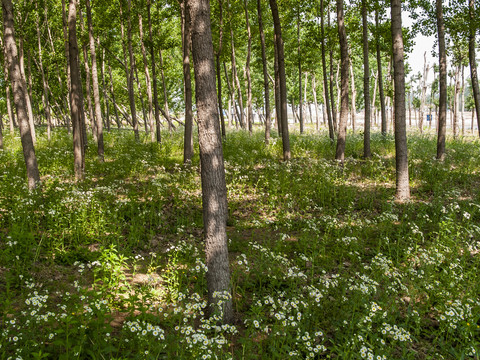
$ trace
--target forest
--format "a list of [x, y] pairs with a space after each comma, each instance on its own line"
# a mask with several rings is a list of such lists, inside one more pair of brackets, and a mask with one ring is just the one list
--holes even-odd
[[[29, 359], [480, 359], [480, 98], [477, 74], [479, 11], [475, 1], [381, 0], [30, 0], [2, 0], [0, 108], [0, 360]], [[418, 40], [421, 35], [435, 38], [432, 48]]]

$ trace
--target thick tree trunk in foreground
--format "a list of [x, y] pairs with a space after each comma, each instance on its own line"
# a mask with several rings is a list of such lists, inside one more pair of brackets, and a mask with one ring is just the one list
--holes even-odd
[[82, 88], [80, 74], [78, 54], [78, 47], [76, 33], [76, 0], [70, 0], [69, 5], [68, 18], [69, 40], [69, 48], [71, 79], [71, 90], [70, 94], [71, 114], [73, 129], [74, 161], [74, 166], [75, 176], [77, 180], [82, 180], [84, 176], [85, 160], [84, 146], [82, 124], [83, 100], [81, 96]]
[[268, 79], [268, 75], [266, 54], [266, 50], [265, 37], [263, 27], [262, 15], [261, 0], [257, 0], [257, 8], [259, 27], [259, 31], [261, 42], [262, 59], [264, 82], [264, 86], [265, 108], [265, 143], [268, 144], [270, 137], [270, 129], [271, 125], [270, 118], [270, 97]]
[[284, 46], [281, 33], [282, 34], [280, 21], [277, 4], [276, 0], [269, 0], [273, 18], [278, 65], [280, 89], [280, 115], [282, 135], [283, 155], [284, 160], [287, 161], [291, 159], [288, 124], [287, 103], [287, 93], [286, 82], [285, 65]]
[[391, 17], [392, 23], [391, 27], [393, 48], [394, 78], [394, 83], [395, 133], [396, 165], [396, 199], [400, 201], [408, 200], [410, 196], [407, 147], [406, 126], [405, 91], [404, 51], [403, 46], [401, 6], [401, 0], [391, 0]]
[[104, 151], [103, 128], [103, 122], [100, 101], [100, 94], [98, 80], [98, 72], [97, 68], [96, 55], [95, 42], [93, 34], [93, 25], [90, 4], [90, 0], [85, 0], [86, 2], [87, 17], [89, 40], [91, 60], [92, 62], [92, 78], [93, 92], [95, 113], [96, 127], [97, 150], [98, 158], [102, 163], [104, 160]]
[[349, 106], [349, 78], [348, 80], [349, 72], [349, 64], [348, 49], [346, 33], [344, 19], [343, 0], [337, 0], [337, 17], [339, 37], [340, 41], [341, 63], [341, 102], [340, 115], [338, 127], [338, 134], [335, 159], [344, 162], [346, 138], [346, 131]]
[[13, 91], [14, 102], [16, 109], [22, 144], [25, 163], [27, 172], [28, 184], [29, 189], [34, 189], [40, 182], [40, 177], [29, 122], [26, 105], [26, 84], [21, 74], [17, 48], [15, 40], [14, 29], [14, 23], [13, 6], [11, 0], [2, 0], [3, 22], [4, 30], [5, 52], [9, 70]]
[[369, 57], [368, 42], [368, 31], [367, 8], [367, 0], [362, 0], [362, 14], [363, 36], [363, 50], [364, 72], [364, 102], [365, 106], [364, 115], [364, 158], [371, 158], [370, 141], [370, 122], [371, 118], [370, 97], [370, 75], [369, 62], [368, 55]]
[[471, 74], [471, 79], [474, 97], [475, 106], [476, 110], [478, 131], [480, 137], [480, 91], [478, 82], [477, 69], [476, 59], [475, 54], [475, 40], [476, 30], [474, 22], [475, 16], [474, 0], [469, 0], [469, 15], [470, 19], [469, 26], [470, 26], [469, 33], [469, 59]]
[[443, 15], [442, 0], [436, 0], [437, 25], [439, 54], [439, 107], [437, 137], [437, 154], [436, 158], [439, 160], [443, 160], [445, 156], [446, 120], [447, 122], [447, 67], [445, 43], [445, 29]]
[[194, 63], [198, 120], [202, 187], [204, 228], [206, 245], [207, 279], [209, 312], [210, 316], [219, 316], [218, 320], [227, 323], [233, 321], [233, 315], [226, 228], [226, 223], [228, 214], [226, 185], [222, 145], [217, 103], [213, 47], [212, 40], [210, 18], [210, 8], [208, 0], [187, 0], [187, 10], [190, 14], [192, 29], [192, 51]]

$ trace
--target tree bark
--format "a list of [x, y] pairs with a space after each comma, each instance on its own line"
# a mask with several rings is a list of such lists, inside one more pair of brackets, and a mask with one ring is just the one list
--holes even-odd
[[274, 88], [275, 110], [275, 117], [277, 125], [277, 129], [280, 137], [282, 134], [281, 108], [280, 101], [280, 75], [278, 63], [277, 43], [275, 40], [275, 34], [274, 37], [274, 73], [275, 77]]
[[248, 129], [250, 133], [252, 133], [253, 127], [253, 121], [252, 98], [252, 86], [250, 69], [251, 51], [251, 45], [252, 39], [249, 19], [248, 10], [248, 5], [247, 0], [244, 0], [245, 15], [247, 28], [247, 36], [248, 40], [247, 47], [247, 57], [245, 67], [247, 86], [247, 119]]
[[183, 59], [184, 90], [185, 112], [184, 144], [184, 164], [187, 164], [191, 163], [194, 152], [193, 145], [193, 122], [192, 99], [192, 90], [190, 66], [191, 31], [190, 13], [186, 10], [184, 1], [181, 2], [182, 22], [182, 37]]
[[371, 119], [370, 96], [370, 75], [369, 60], [368, 37], [368, 30], [367, 7], [367, 0], [362, 0], [362, 14], [363, 36], [363, 50], [364, 72], [364, 102], [365, 106], [364, 115], [364, 158], [371, 158], [370, 141], [370, 125]]
[[118, 129], [122, 128], [121, 127], [121, 123], [120, 119], [118, 115], [117, 106], [115, 99], [114, 88], [114, 86], [112, 72], [110, 64], [108, 67], [110, 80], [110, 91], [112, 95], [112, 101], [114, 109], [116, 121]]
[[146, 89], [147, 93], [148, 107], [148, 115], [146, 120], [145, 118], [145, 122], [148, 123], [150, 129], [151, 141], [154, 142], [155, 140], [154, 122], [153, 107], [153, 100], [151, 88], [150, 74], [149, 73], [148, 64], [144, 42], [143, 25], [142, 16], [140, 11], [138, 15], [139, 21], [139, 27], [140, 43], [143, 61], [144, 66]]
[[480, 91], [478, 83], [477, 68], [475, 52], [476, 45], [475, 44], [476, 29], [475, 24], [475, 4], [474, 0], [469, 0], [469, 19], [470, 17], [469, 26], [469, 59], [473, 92], [475, 106], [477, 119], [477, 124], [479, 135], [480, 137]]
[[396, 199], [399, 201], [405, 201], [410, 198], [410, 194], [408, 168], [407, 139], [406, 135], [405, 84], [404, 55], [402, 29], [401, 4], [401, 0], [391, 0], [391, 28], [393, 48], [394, 76], [394, 83], [395, 133], [396, 165]]
[[338, 134], [335, 159], [339, 161], [343, 164], [345, 155], [346, 133], [349, 105], [349, 78], [348, 80], [349, 64], [348, 47], [345, 26], [344, 19], [343, 0], [336, 0], [337, 10], [337, 18], [341, 58], [341, 102], [340, 115], [338, 127]]
[[[84, 60], [84, 64], [86, 76], [86, 86], [87, 106], [89, 118], [90, 125], [94, 141], [97, 141], [97, 133], [96, 128], [95, 115], [92, 104], [91, 87], [91, 74], [88, 56], [87, 44], [83, 42], [82, 47], [82, 51]], [[84, 22], [81, 10], [78, 14], [82, 33], [85, 31], [84, 26]]]
[[281, 111], [280, 116], [281, 121], [283, 154], [284, 161], [288, 161], [291, 157], [288, 125], [287, 102], [287, 95], [286, 80], [285, 67], [284, 46], [282, 38], [282, 34], [279, 14], [276, 0], [269, 0], [273, 18], [278, 65], [279, 72], [280, 92], [280, 107]]
[[218, 48], [215, 54], [216, 62], [215, 60], [216, 66], [217, 84], [218, 88], [217, 95], [220, 114], [220, 118], [222, 137], [226, 139], [226, 132], [224, 115], [223, 104], [222, 88], [221, 69], [221, 61], [220, 59], [222, 51], [223, 45], [223, 0], [218, 0], [220, 14], [219, 37], [219, 41]]
[[[62, 21], [63, 27], [64, 43], [66, 63], [67, 85], [68, 94], [67, 99], [67, 105], [68, 109], [71, 109], [70, 99], [71, 87], [71, 79], [69, 49], [68, 21], [66, 11], [65, 0], [62, 0]], [[67, 114], [67, 129], [70, 134], [70, 120]]]
[[135, 139], [137, 141], [139, 141], [139, 136], [138, 123], [137, 119], [136, 110], [134, 90], [133, 81], [134, 83], [134, 58], [132, 40], [131, 17], [131, 13], [132, 9], [131, 4], [131, 0], [128, 0], [128, 11], [127, 34], [127, 43], [129, 58], [129, 71], [127, 79], [128, 92], [130, 108]]
[[421, 135], [423, 132], [423, 123], [425, 115], [426, 94], [427, 88], [426, 81], [428, 74], [430, 68], [426, 61], [426, 51], [424, 54], [424, 69], [422, 79], [421, 99], [420, 110], [419, 128]]
[[315, 115], [316, 130], [318, 131], [319, 129], [319, 124], [318, 105], [317, 97], [316, 84], [316, 79], [314, 73], [312, 76], [312, 89], [314, 101]]
[[237, 90], [238, 92], [238, 101], [240, 109], [239, 118], [240, 125], [243, 130], [245, 127], [244, 117], [243, 100], [240, 83], [236, 67], [235, 52], [234, 35], [233, 28], [230, 29], [231, 35], [231, 43], [232, 51], [231, 55], [232, 63], [232, 79], [233, 91]]
[[[45, 74], [45, 70], [43, 64], [43, 54], [41, 42], [41, 37], [39, 21], [39, 16], [36, 20], [36, 27], [38, 47], [39, 55], [39, 59], [38, 63], [40, 72], [42, 77], [44, 106], [45, 116], [47, 123], [47, 138], [49, 142], [51, 139], [51, 127], [52, 127], [50, 110], [48, 88], [48, 81]], [[35, 2], [37, 12], [38, 10], [38, 1]]]
[[304, 124], [303, 105], [302, 82], [302, 71], [301, 54], [300, 31], [300, 12], [298, 8], [297, 13], [297, 43], [298, 69], [299, 89], [298, 87], [299, 95], [299, 113], [300, 133], [302, 134], [304, 131]]
[[261, 42], [262, 60], [263, 71], [264, 81], [264, 87], [265, 109], [265, 142], [268, 146], [269, 143], [271, 122], [270, 121], [270, 95], [268, 81], [268, 75], [266, 54], [266, 50], [265, 37], [263, 28], [262, 13], [262, 4], [261, 0], [257, 0], [257, 8], [259, 27], [260, 38]]
[[9, 131], [12, 136], [14, 132], [15, 120], [15, 114], [12, 107], [10, 93], [12, 84], [9, 80], [9, 71], [8, 66], [9, 68], [6, 50], [6, 46], [4, 46], [3, 38], [0, 36], [0, 45], [2, 48], [3, 59], [4, 71], [4, 76], [6, 95], [6, 101], [7, 113], [9, 121]]
[[26, 102], [29, 124], [31, 131], [32, 140], [34, 145], [36, 144], [36, 132], [32, 107], [32, 103], [30, 95], [27, 88], [28, 84], [26, 78], [24, 66], [24, 57], [23, 44], [24, 42], [22, 37], [20, 37], [19, 42], [19, 47], [18, 51], [20, 68], [20, 72], [23, 80], [25, 84], [25, 93], [26, 99], [25, 97]]
[[[333, 61], [333, 48], [334, 47], [330, 46], [329, 57], [329, 71], [330, 75], [329, 78], [330, 82], [329, 86], [330, 94], [331, 109], [332, 117], [332, 121], [334, 132], [335, 133], [337, 133], [337, 114], [334, 93], [334, 84]], [[328, 14], [328, 20], [327, 25], [330, 29], [331, 24], [330, 23], [330, 8], [329, 6], [327, 10]], [[331, 139], [334, 140], [333, 136]]]
[[27, 112], [26, 97], [26, 83], [21, 73], [17, 47], [15, 40], [14, 27], [13, 5], [11, 0], [2, 0], [3, 21], [5, 49], [6, 59], [8, 64], [11, 83], [12, 83], [14, 102], [16, 109], [24, 158], [26, 166], [28, 182], [28, 188], [31, 190], [37, 187], [40, 183], [40, 177], [37, 162], [32, 135]]
[[355, 80], [352, 62], [350, 60], [349, 70], [350, 68], [351, 84], [351, 91], [352, 95], [351, 108], [351, 116], [352, 132], [355, 133], [356, 127], [355, 128], [356, 122], [356, 93]]
[[379, 30], [379, 18], [378, 9], [376, 9], [375, 14], [376, 27], [377, 31], [376, 40], [376, 51], [378, 74], [378, 82], [380, 99], [381, 117], [381, 133], [385, 136], [387, 132], [387, 118], [386, 111], [385, 98], [383, 84], [383, 77], [382, 68], [381, 53], [379, 35], [378, 36]]
[[439, 104], [437, 146], [437, 159], [443, 161], [445, 157], [446, 148], [445, 144], [446, 132], [447, 108], [447, 65], [445, 43], [445, 28], [443, 14], [442, 0], [436, 0], [437, 31], [438, 35], [439, 57]]
[[162, 51], [163, 50], [159, 49], [160, 70], [161, 70], [162, 85], [164, 101], [164, 115], [167, 121], [169, 131], [172, 131], [173, 127], [172, 120], [170, 116], [168, 104], [168, 100], [166, 84], [164, 69], [163, 59], [162, 55]]
[[226, 228], [226, 223], [228, 214], [226, 182], [216, 94], [216, 86], [213, 49], [210, 20], [210, 8], [208, 0], [187, 0], [187, 7], [192, 23], [192, 49], [196, 88], [196, 99], [198, 115], [199, 141], [200, 151], [204, 226], [206, 249], [208, 300], [208, 310], [210, 315], [219, 315], [224, 324], [233, 321], [233, 316]]
[[[151, 14], [151, 0], [147, 0], [148, 23], [149, 33], [149, 39], [150, 47], [149, 47], [151, 59], [153, 88], [153, 99], [155, 122], [155, 131], [156, 139], [157, 143], [161, 143], [160, 117], [160, 114], [158, 100], [157, 80], [156, 73], [156, 66], [154, 48], [152, 29]], [[188, 124], [187, 117], [188, 109], [187, 102], [185, 102], [186, 109], [185, 122], [187, 128]], [[184, 39], [182, 34], [182, 43], [183, 45]], [[190, 106], [190, 112], [191, 110], [191, 104]], [[182, 12], [183, 15], [183, 9]], [[183, 24], [182, 27], [183, 30]], [[153, 133], [153, 127], [152, 130]]]
[[[103, 96], [105, 111], [105, 123], [107, 127], [107, 130], [109, 133], [110, 129], [110, 111], [106, 88], [105, 71], [105, 50], [103, 50], [102, 55], [101, 77], [102, 79], [102, 88]], [[97, 37], [97, 41], [99, 45], [98, 39], [99, 40]]]
[[88, 28], [90, 51], [91, 58], [92, 64], [92, 78], [93, 92], [95, 112], [96, 126], [97, 152], [99, 161], [102, 162], [104, 161], [104, 151], [103, 128], [103, 123], [101, 107], [100, 102], [100, 94], [98, 80], [98, 72], [97, 68], [96, 55], [95, 42], [93, 32], [93, 26], [91, 10], [90, 4], [90, 0], [85, 0], [86, 7]]
[[332, 114], [333, 108], [330, 107], [330, 102], [328, 90], [328, 76], [326, 67], [325, 44], [324, 16], [324, 0], [320, 0], [320, 5], [321, 27], [321, 46], [322, 66], [323, 78], [325, 102], [328, 121], [329, 135], [330, 139], [333, 141], [335, 140], [335, 136], [334, 129]]

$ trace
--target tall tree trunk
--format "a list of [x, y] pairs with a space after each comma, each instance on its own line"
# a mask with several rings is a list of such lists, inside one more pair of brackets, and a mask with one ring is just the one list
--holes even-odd
[[142, 90], [141, 85], [139, 80], [138, 71], [136, 64], [136, 60], [134, 56], [133, 60], [135, 81], [137, 85], [138, 92], [138, 96], [140, 101], [143, 118], [144, 124], [144, 129], [146, 134], [148, 134], [147, 113], [144, 103]]
[[230, 29], [231, 35], [231, 43], [232, 51], [231, 55], [232, 61], [232, 79], [233, 89], [238, 91], [238, 101], [240, 108], [240, 115], [239, 119], [241, 128], [244, 129], [245, 127], [244, 117], [243, 98], [242, 96], [240, 82], [238, 77], [238, 73], [236, 67], [235, 52], [234, 35], [233, 28]]
[[172, 131], [173, 126], [169, 111], [168, 100], [166, 84], [165, 76], [163, 59], [162, 55], [162, 51], [163, 50], [159, 49], [159, 56], [161, 75], [162, 81], [162, 85], [164, 101], [164, 115], [167, 121], [168, 125], [169, 131]]
[[[97, 141], [97, 135], [96, 126], [95, 115], [92, 104], [91, 89], [91, 74], [88, 56], [87, 44], [85, 41], [82, 45], [83, 56], [84, 60], [84, 64], [86, 75], [86, 86], [87, 106], [89, 118], [90, 125], [94, 141]], [[79, 11], [78, 16], [79, 16], [79, 20], [81, 27], [81, 31], [84, 32], [85, 30], [84, 26], [84, 22], [82, 14], [82, 11]]]
[[10, 79], [12, 84], [14, 101], [16, 109], [25, 163], [27, 172], [28, 186], [30, 190], [36, 188], [40, 183], [40, 178], [31, 131], [29, 124], [28, 116], [26, 106], [26, 83], [21, 73], [17, 47], [15, 40], [14, 27], [13, 6], [11, 0], [2, 0], [3, 21], [5, 49], [6, 58], [9, 69]]
[[283, 155], [285, 162], [291, 159], [289, 136], [287, 106], [287, 94], [286, 81], [285, 66], [284, 47], [279, 14], [276, 0], [269, 0], [274, 24], [275, 39], [279, 72], [280, 90], [280, 101], [281, 115], [280, 117], [282, 125], [282, 133]]
[[[105, 49], [103, 49], [102, 54], [102, 64], [101, 68], [102, 88], [105, 112], [105, 116], [104, 118], [108, 133], [110, 130], [110, 112], [109, 103], [107, 95], [106, 85], [105, 74]], [[100, 38], [97, 38], [97, 42], [98, 46], [100, 44], [99, 39]]]
[[405, 84], [404, 55], [402, 29], [401, 4], [401, 0], [391, 0], [391, 26], [393, 49], [394, 75], [394, 83], [395, 131], [396, 167], [396, 199], [399, 201], [407, 201], [410, 197], [407, 145], [405, 113]]
[[[137, 119], [136, 110], [134, 90], [133, 81], [134, 83], [134, 59], [132, 39], [131, 18], [131, 13], [132, 9], [131, 4], [131, 0], [128, 0], [128, 8], [127, 37], [127, 43], [129, 58], [129, 68], [127, 80], [128, 92], [130, 108], [133, 128], [134, 132], [135, 140], [139, 142], [139, 136], [138, 123]], [[122, 10], [122, 6], [120, 4], [120, 10]], [[122, 40], [123, 38], [123, 30], [122, 33]], [[119, 15], [122, 16], [122, 13]], [[125, 50], [124, 55], [125, 57]]]
[[371, 119], [370, 98], [370, 74], [369, 61], [368, 38], [368, 30], [367, 7], [367, 0], [362, 0], [362, 14], [363, 36], [363, 50], [364, 72], [364, 102], [365, 106], [364, 115], [364, 158], [371, 158], [370, 141], [370, 123]]
[[476, 31], [475, 20], [476, 20], [475, 13], [475, 4], [474, 0], [469, 0], [469, 15], [470, 19], [469, 24], [469, 59], [473, 92], [475, 106], [477, 119], [477, 124], [479, 135], [480, 137], [480, 91], [478, 83], [477, 68], [475, 50], [476, 47], [475, 42]]
[[462, 125], [461, 132], [462, 136], [464, 136], [465, 130], [465, 120], [464, 116], [465, 96], [465, 86], [464, 71], [464, 67], [462, 63], [461, 68], [461, 77], [462, 81], [461, 86], [461, 101], [460, 99], [461, 105], [460, 109], [461, 121], [461, 127]]
[[[372, 69], [372, 75], [374, 78], [373, 96], [371, 102], [371, 116], [373, 113], [374, 121], [374, 126], [377, 126], [377, 114], [376, 99], [378, 83], [378, 74], [376, 74]], [[370, 124], [371, 126], [371, 122], [370, 120]]]
[[351, 90], [352, 94], [351, 109], [351, 116], [352, 132], [355, 133], [356, 127], [355, 129], [356, 121], [356, 91], [354, 74], [352, 61], [351, 63], [350, 61], [349, 70], [350, 68], [351, 82]]
[[100, 94], [98, 80], [98, 73], [97, 68], [96, 55], [95, 42], [93, 32], [93, 26], [90, 3], [90, 0], [85, 0], [86, 5], [87, 17], [89, 40], [91, 60], [92, 62], [92, 78], [93, 92], [95, 112], [96, 126], [97, 152], [99, 161], [102, 162], [104, 161], [104, 151], [103, 128], [103, 122], [100, 101]]
[[[149, 47], [151, 59], [152, 67], [153, 94], [153, 100], [155, 120], [155, 129], [156, 139], [157, 143], [161, 143], [160, 118], [160, 114], [158, 100], [157, 80], [156, 73], [156, 66], [154, 48], [152, 29], [151, 14], [151, 0], [147, 0], [148, 23], [149, 33]], [[188, 125], [188, 112], [191, 111], [191, 93], [190, 95], [190, 108], [185, 100], [186, 113], [185, 116], [185, 130]], [[184, 6], [182, 1], [182, 31], [184, 26], [183, 24], [184, 22], [183, 10]], [[182, 33], [182, 45], [184, 42], [184, 30]], [[185, 65], [185, 58], [184, 60], [184, 67]], [[153, 133], [153, 127], [152, 130]]]
[[344, 19], [343, 0], [336, 0], [337, 10], [337, 20], [340, 45], [341, 65], [341, 102], [340, 115], [338, 127], [338, 134], [335, 159], [339, 161], [343, 164], [345, 155], [346, 133], [348, 115], [349, 105], [349, 78], [348, 80], [349, 64], [348, 47], [345, 26]]
[[213, 48], [210, 21], [210, 8], [208, 0], [187, 0], [187, 10], [189, 11], [192, 23], [192, 50], [194, 61], [194, 66], [196, 89], [196, 100], [197, 104], [202, 186], [204, 228], [206, 248], [207, 278], [209, 313], [213, 315], [219, 312], [224, 323], [232, 322], [233, 318], [226, 226], [228, 213], [226, 184], [221, 137], [216, 94], [216, 87]]
[[[45, 71], [43, 64], [43, 54], [41, 42], [41, 37], [39, 21], [39, 17], [37, 17], [36, 22], [37, 40], [38, 44], [39, 58], [38, 64], [42, 78], [43, 90], [43, 96], [45, 116], [47, 123], [47, 138], [49, 142], [51, 139], [51, 125], [52, 127], [50, 111], [47, 76], [46, 78]], [[38, 12], [38, 1], [36, 1], [35, 4]]]
[[12, 108], [10, 92], [12, 83], [9, 80], [9, 71], [8, 67], [9, 67], [8, 63], [6, 50], [6, 46], [4, 46], [3, 38], [0, 36], [0, 45], [2, 49], [3, 58], [4, 72], [4, 76], [6, 95], [6, 101], [7, 113], [9, 121], [9, 130], [11, 135], [13, 135], [14, 131], [15, 119], [15, 115]]
[[226, 139], [226, 132], [224, 115], [223, 104], [222, 88], [221, 71], [221, 61], [220, 59], [222, 51], [223, 45], [223, 0], [218, 0], [220, 14], [219, 37], [219, 41], [218, 48], [215, 54], [216, 59], [215, 64], [216, 62], [216, 66], [217, 84], [218, 88], [217, 93], [219, 109], [220, 114], [220, 118], [222, 137]]
[[[71, 87], [70, 67], [69, 46], [68, 23], [66, 11], [65, 0], [62, 0], [62, 21], [63, 27], [64, 43], [64, 47], [66, 62], [67, 87], [68, 94], [70, 94], [66, 97], [67, 105], [68, 109], [71, 109], [70, 99]], [[70, 119], [68, 115], [66, 115], [67, 119], [67, 129], [70, 134]]]
[[191, 163], [194, 151], [193, 146], [193, 122], [192, 99], [192, 89], [190, 69], [190, 58], [191, 36], [191, 26], [190, 15], [185, 6], [185, 1], [181, 1], [182, 23], [182, 38], [183, 60], [184, 90], [185, 112], [184, 144], [184, 164]]
[[460, 64], [457, 66], [455, 70], [454, 79], [454, 88], [453, 109], [453, 137], [456, 138], [458, 134], [458, 113], [459, 103], [460, 81]]
[[312, 89], [314, 101], [315, 118], [316, 128], [317, 132], [319, 129], [319, 124], [318, 105], [317, 99], [316, 84], [316, 79], [314, 73], [312, 76]]
[[247, 0], [244, 0], [245, 15], [247, 28], [247, 36], [248, 40], [247, 49], [247, 56], [245, 68], [246, 72], [247, 90], [247, 119], [248, 129], [251, 134], [253, 127], [253, 121], [252, 98], [252, 86], [250, 69], [251, 51], [251, 44], [252, 40], [251, 31], [248, 12], [248, 5]]
[[[330, 84], [329, 84], [331, 108], [332, 118], [332, 123], [334, 132], [337, 133], [337, 114], [334, 95], [334, 85], [333, 79], [334, 81], [333, 68], [333, 50], [331, 46], [330, 45], [329, 58], [329, 71], [330, 75], [329, 79]], [[330, 27], [330, 9], [329, 5], [327, 10], [328, 16], [328, 20], [327, 25], [329, 29]], [[334, 140], [334, 137], [330, 136], [331, 139]]]
[[330, 102], [328, 90], [328, 76], [326, 67], [325, 44], [324, 14], [324, 0], [320, 0], [320, 6], [321, 28], [321, 47], [322, 65], [324, 92], [325, 99], [324, 104], [326, 106], [326, 110], [328, 121], [329, 137], [333, 142], [335, 138], [332, 114], [333, 108], [330, 107]]
[[261, 42], [262, 59], [264, 82], [264, 87], [265, 109], [265, 142], [268, 146], [270, 137], [270, 129], [271, 125], [270, 118], [270, 97], [268, 81], [268, 75], [266, 54], [266, 50], [265, 37], [263, 28], [262, 13], [262, 4], [261, 0], [257, 0], [257, 9], [259, 26], [259, 30]]
[[301, 135], [304, 131], [304, 123], [303, 106], [302, 83], [302, 74], [301, 53], [300, 30], [300, 12], [298, 8], [297, 11], [297, 41], [298, 49], [297, 47], [298, 63], [298, 67], [299, 89], [298, 87], [299, 95], [299, 115], [300, 131]]
[[70, 95], [71, 111], [71, 115], [73, 130], [74, 156], [74, 166], [75, 176], [77, 180], [82, 180], [84, 177], [85, 161], [85, 151], [83, 138], [84, 134], [82, 130], [82, 120], [81, 112], [83, 112], [83, 99], [80, 95], [82, 91], [80, 73], [76, 32], [76, 0], [69, 0], [68, 22], [70, 67], [71, 75], [71, 90]]
[[118, 114], [117, 105], [115, 100], [114, 87], [112, 72], [110, 64], [108, 67], [110, 80], [110, 91], [112, 95], [112, 101], [114, 109], [116, 121], [118, 129], [122, 128], [121, 127], [121, 121]]
[[149, 73], [148, 64], [144, 42], [143, 28], [143, 24], [141, 12], [140, 11], [138, 15], [139, 19], [139, 28], [140, 42], [143, 61], [144, 67], [146, 87], [148, 103], [148, 119], [144, 120], [147, 124], [147, 120], [150, 128], [151, 141], [154, 142], [155, 140], [154, 120], [153, 109], [153, 100], [151, 88], [150, 74]]
[[426, 93], [427, 89], [427, 87], [426, 80], [428, 76], [428, 73], [430, 68], [426, 60], [426, 51], [424, 54], [424, 68], [422, 80], [421, 98], [420, 111], [420, 115], [419, 128], [421, 135], [423, 132], [423, 121], [425, 117]]
[[277, 41], [276, 43], [275, 39], [275, 34], [274, 37], [274, 72], [275, 78], [274, 87], [275, 109], [275, 116], [277, 125], [277, 129], [280, 137], [282, 134], [282, 127], [281, 112], [280, 89], [280, 72], [278, 62]]
[[34, 121], [34, 117], [32, 107], [32, 101], [29, 93], [27, 87], [28, 86], [24, 67], [24, 58], [23, 43], [23, 39], [24, 38], [20, 37], [19, 42], [19, 47], [18, 51], [19, 59], [20, 71], [22, 78], [25, 83], [25, 90], [26, 102], [29, 124], [31, 131], [31, 135], [34, 146], [36, 143], [36, 133]]
[[446, 120], [447, 114], [447, 65], [445, 43], [445, 28], [443, 14], [442, 0], [436, 0], [437, 31], [438, 35], [439, 57], [439, 110], [438, 119], [437, 154], [436, 159], [443, 161], [445, 157]]
[[375, 17], [377, 33], [376, 38], [376, 55], [377, 59], [378, 79], [379, 90], [381, 111], [381, 133], [385, 136], [387, 132], [387, 120], [385, 98], [383, 84], [383, 79], [382, 66], [380, 45], [380, 41], [378, 33], [379, 33], [379, 19], [378, 8], [375, 11]]

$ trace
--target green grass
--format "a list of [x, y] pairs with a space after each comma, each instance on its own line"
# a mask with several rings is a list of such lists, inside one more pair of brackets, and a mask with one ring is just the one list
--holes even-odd
[[333, 161], [334, 149], [326, 133], [291, 136], [293, 160], [288, 163], [281, 162], [281, 140], [276, 137], [265, 147], [262, 133], [229, 132], [224, 147], [229, 205], [228, 231], [235, 321], [231, 326], [220, 327], [205, 318], [206, 289], [198, 154], [189, 167], [182, 166], [182, 133], [164, 134], [162, 145], [134, 141], [133, 132], [115, 131], [105, 134], [105, 164], [97, 163], [93, 142], [87, 150], [85, 182], [74, 182], [72, 140], [65, 130], [55, 129], [51, 143], [40, 130], [36, 149], [43, 187], [29, 194], [19, 137], [5, 136], [5, 148], [0, 155], [0, 359], [327, 359], [479, 359], [480, 347], [480, 142], [461, 139], [447, 141], [448, 154], [443, 164], [434, 159], [436, 139], [427, 135], [409, 134], [409, 155], [412, 201], [403, 204], [395, 202], [394, 139], [372, 134], [372, 159], [362, 160], [363, 138], [358, 134], [349, 134], [343, 170]]

